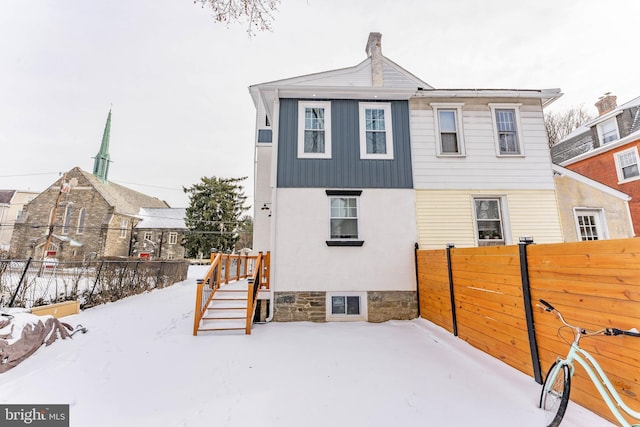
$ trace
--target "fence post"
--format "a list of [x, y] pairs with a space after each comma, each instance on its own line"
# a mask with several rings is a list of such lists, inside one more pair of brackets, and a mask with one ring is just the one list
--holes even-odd
[[8, 307], [12, 307], [14, 303], [22, 283], [27, 272], [33, 257], [30, 257], [27, 261], [26, 265], [19, 282], [17, 286], [14, 294], [11, 299], [11, 300], [8, 305]]
[[100, 278], [100, 275], [104, 265], [105, 261], [103, 259], [98, 270], [94, 284], [90, 293], [87, 299], [87, 303], [88, 305], [91, 301], [92, 296], [94, 292], [96, 286]]
[[446, 250], [446, 254], [448, 274], [449, 285], [450, 295], [450, 299], [452, 319], [452, 327], [454, 336], [458, 336], [457, 324], [456, 309], [454, 291], [453, 274], [451, 258], [451, 249], [456, 246], [452, 243], [447, 243]]
[[520, 237], [519, 242], [519, 252], [521, 276], [525, 313], [528, 333], [534, 378], [538, 384], [542, 384], [542, 378], [535, 328], [533, 320], [533, 313], [530, 289], [529, 274], [527, 254], [527, 246], [533, 243], [533, 237]]

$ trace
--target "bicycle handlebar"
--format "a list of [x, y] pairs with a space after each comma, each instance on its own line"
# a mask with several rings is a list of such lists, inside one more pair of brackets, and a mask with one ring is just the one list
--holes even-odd
[[555, 312], [559, 318], [565, 325], [578, 330], [579, 334], [592, 335], [597, 335], [601, 334], [609, 336], [613, 336], [622, 335], [633, 337], [640, 337], [640, 333], [636, 331], [632, 330], [623, 330], [616, 328], [606, 328], [599, 331], [591, 332], [581, 328], [572, 325], [566, 322], [561, 313], [550, 304], [542, 299], [539, 299], [539, 302], [543, 305], [543, 309], [548, 312]]

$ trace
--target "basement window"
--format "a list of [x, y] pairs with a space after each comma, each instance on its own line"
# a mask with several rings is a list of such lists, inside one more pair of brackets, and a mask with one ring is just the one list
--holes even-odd
[[367, 303], [366, 292], [327, 292], [326, 303], [327, 308], [326, 321], [342, 321], [365, 320], [367, 319]]

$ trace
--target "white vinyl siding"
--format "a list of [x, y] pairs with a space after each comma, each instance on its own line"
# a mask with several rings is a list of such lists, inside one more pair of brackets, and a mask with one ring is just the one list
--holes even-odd
[[472, 100], [465, 99], [462, 120], [464, 131], [465, 157], [437, 156], [437, 145], [438, 141], [433, 110], [427, 100], [410, 101], [410, 118], [414, 185], [416, 189], [468, 189], [489, 190], [497, 188], [504, 190], [551, 190], [555, 188], [541, 106], [524, 104], [520, 109], [520, 128], [521, 140], [526, 146], [526, 156], [496, 156], [496, 146], [491, 112], [487, 104], [472, 103]]

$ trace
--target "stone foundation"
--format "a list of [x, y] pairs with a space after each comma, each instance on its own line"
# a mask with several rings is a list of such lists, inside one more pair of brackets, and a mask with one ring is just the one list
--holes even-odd
[[[282, 322], [299, 321], [326, 322], [326, 292], [319, 291], [317, 292], [275, 292], [275, 307], [274, 320]], [[369, 291], [367, 294], [368, 322], [383, 322], [389, 320], [407, 320], [416, 318], [418, 314], [417, 295], [415, 291]]]
[[414, 291], [368, 291], [368, 321], [376, 323], [391, 320], [406, 320], [413, 319], [418, 317], [418, 312], [417, 293]]
[[305, 321], [322, 322], [326, 321], [325, 292], [275, 292], [274, 298], [275, 305], [274, 320], [283, 322], [294, 321]]

